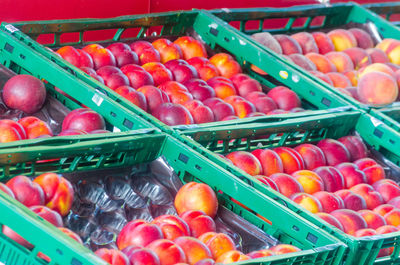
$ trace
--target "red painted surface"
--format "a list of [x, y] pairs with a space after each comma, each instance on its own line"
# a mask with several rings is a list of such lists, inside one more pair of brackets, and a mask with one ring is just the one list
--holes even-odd
[[[286, 7], [295, 5], [314, 4], [320, 3], [316, 0], [279, 0], [275, 1], [269, 0], [195, 0], [188, 1], [178, 0], [116, 0], [112, 1], [106, 0], [57, 0], [53, 1], [47, 0], [1, 0], [0, 20], [9, 22], [35, 20], [65, 19], [80, 18], [106, 18], [134, 14], [141, 14], [153, 12], [160, 12], [176, 10], [189, 10], [193, 8], [213, 9], [216, 8], [234, 8], [257, 7]], [[390, 2], [386, 0], [358, 0], [359, 3]], [[330, 2], [341, 2], [334, 0]]]
[[66, 19], [79, 18], [107, 18], [126, 15], [149, 13], [150, 9], [150, 0], [75, 0], [56, 0], [52, 1], [48, 0], [1, 0], [0, 16], [0, 20], [9, 22], [37, 20]]

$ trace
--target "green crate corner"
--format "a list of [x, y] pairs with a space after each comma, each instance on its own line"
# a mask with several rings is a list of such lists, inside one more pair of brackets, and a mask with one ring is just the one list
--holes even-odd
[[[382, 122], [365, 112], [353, 111], [340, 112], [296, 119], [264, 123], [254, 123], [241, 126], [210, 127], [204, 127], [200, 129], [181, 131], [180, 140], [211, 160], [243, 180], [253, 187], [286, 206], [293, 212], [305, 218], [336, 237], [346, 244], [349, 248], [345, 255], [343, 264], [396, 264], [400, 262], [399, 254], [400, 232], [393, 233], [389, 235], [375, 237], [357, 238], [347, 235], [313, 215], [287, 198], [268, 187], [241, 170], [233, 166], [214, 153], [223, 154], [234, 151], [243, 150], [247, 151], [259, 148], [297, 145], [303, 143], [316, 142], [325, 138], [338, 138], [347, 135], [356, 130], [368, 145], [389, 158], [396, 156], [396, 150], [400, 150], [400, 134]], [[394, 245], [394, 252], [391, 256], [375, 260], [380, 250]]]
[[47, 82], [47, 91], [63, 103], [75, 108], [82, 107], [77, 104], [73, 104], [70, 99], [55, 91], [54, 86], [65, 92], [84, 105], [97, 112], [103, 116], [107, 121], [123, 131], [145, 128], [155, 128], [156, 126], [146, 120], [144, 116], [139, 112], [135, 113], [117, 103], [120, 101], [127, 101], [120, 96], [114, 101], [110, 99], [102, 88], [97, 86], [91, 86], [81, 81], [72, 73], [65, 68], [60, 68], [52, 61], [47, 59], [42, 55], [32, 50], [29, 45], [24, 43], [16, 38], [11, 36], [7, 33], [0, 30], [0, 63], [18, 74], [29, 74]]
[[[248, 34], [264, 31], [264, 22], [269, 19], [287, 19], [286, 25], [277, 29], [266, 29], [269, 33], [286, 34], [296, 33], [302, 31], [323, 31], [327, 29], [340, 28], [349, 23], [372, 23], [383, 38], [399, 38], [400, 30], [388, 22], [372, 12], [355, 3], [351, 2], [328, 5], [308, 5], [285, 8], [258, 8], [236, 9], [221, 9], [208, 11], [203, 10], [201, 15], [203, 21], [214, 20], [213, 24], [201, 23], [195, 32], [206, 35], [210, 42], [220, 45], [229, 44], [228, 51], [241, 55], [239, 61], [244, 61], [248, 64], [254, 64], [262, 70], [266, 71], [278, 81], [290, 87], [299, 94], [310, 94], [314, 96], [322, 92], [335, 94], [354, 107], [367, 111], [379, 107], [364, 104], [342, 93], [298, 66], [287, 61], [281, 56], [251, 39]], [[246, 29], [246, 22], [258, 22], [259, 27], [255, 29]], [[313, 19], [324, 17], [323, 25], [312, 25]], [[297, 19], [305, 19], [304, 25], [298, 27], [292, 26]], [[238, 29], [227, 23], [239, 22]], [[254, 73], [260, 80], [264, 77]], [[400, 103], [393, 103], [394, 107]]]
[[[91, 19], [47, 21], [25, 22], [11, 24], [3, 23], [1, 29], [7, 36], [4, 43], [0, 43], [0, 48], [10, 42], [12, 46], [20, 46], [26, 56], [32, 53], [38, 53], [44, 58], [59, 66], [57, 72], [61, 68], [67, 69], [63, 74], [67, 73], [76, 77], [93, 88], [97, 88], [106, 93], [114, 101], [135, 113], [139, 113], [141, 117], [170, 134], [169, 127], [125, 100], [121, 100], [117, 94], [84, 73], [74, 66], [68, 63], [35, 41], [41, 35], [51, 36], [52, 42], [47, 47], [58, 47], [62, 45], [86, 45], [94, 42], [84, 40], [85, 34], [92, 31], [108, 30], [114, 32], [110, 39], [98, 41], [96, 43], [111, 41], [131, 41], [148, 36], [155, 37], [175, 37], [190, 34], [198, 34], [203, 41], [214, 49], [227, 51], [233, 54], [246, 71], [247, 56], [244, 56], [242, 49], [237, 49], [242, 40], [235, 37], [235, 32], [231, 35], [211, 36], [208, 28], [215, 24], [215, 19], [198, 11], [181, 11], [164, 13], [128, 16], [116, 18], [95, 20]], [[309, 83], [299, 80], [290, 84], [297, 94], [303, 99], [303, 103], [308, 108], [322, 110], [346, 106], [350, 106], [350, 104], [333, 93], [318, 85], [306, 87]], [[78, 39], [70, 43], [61, 43], [60, 39], [62, 34], [76, 34], [80, 35]], [[278, 85], [256, 75], [252, 76], [264, 85], [270, 88]], [[123, 38], [125, 30], [137, 29], [139, 33], [133, 38]], [[25, 64], [25, 62], [18, 57], [18, 53], [9, 56]], [[252, 52], [251, 60], [259, 59], [259, 55]], [[162, 27], [161, 33], [156, 33], [153, 29], [158, 27]], [[74, 97], [79, 97], [78, 92], [71, 92]], [[271, 56], [267, 53], [262, 52], [262, 56]], [[257, 49], [249, 44], [254, 52]], [[217, 123], [223, 125], [228, 123]]]
[[[305, 250], [300, 252], [265, 258], [255, 261], [247, 261], [239, 264], [280, 264], [340, 264], [346, 247], [342, 242], [304, 219], [289, 212], [282, 205], [271, 198], [267, 197], [243, 181], [237, 178], [214, 163], [181, 143], [173, 137], [154, 131], [152, 135], [145, 133], [122, 133], [112, 139], [88, 139], [70, 143], [59, 139], [50, 146], [40, 146], [16, 148], [14, 154], [17, 158], [13, 164], [0, 167], [0, 178], [3, 182], [13, 176], [21, 174], [35, 175], [50, 171], [55, 172], [66, 172], [92, 170], [106, 168], [117, 168], [152, 161], [160, 156], [164, 156], [181, 180], [186, 183], [190, 181], [203, 182], [211, 186], [218, 196], [220, 206], [225, 207], [241, 216], [284, 243], [291, 243]], [[32, 250], [25, 249], [0, 233], [0, 260], [10, 265], [30, 264], [35, 265], [44, 264], [35, 256], [41, 251], [51, 258], [53, 264], [104, 264], [85, 248], [68, 238], [55, 228], [47, 225], [39, 218], [15, 200], [0, 192], [0, 211], [5, 214], [0, 215], [0, 224], [7, 225], [29, 241], [35, 246]], [[25, 153], [42, 154], [42, 159], [49, 159], [45, 161], [31, 160]], [[248, 206], [251, 210], [245, 209], [233, 202], [232, 197]], [[259, 218], [256, 213], [266, 217], [271, 224]], [[7, 156], [7, 152], [0, 150], [0, 157]]]

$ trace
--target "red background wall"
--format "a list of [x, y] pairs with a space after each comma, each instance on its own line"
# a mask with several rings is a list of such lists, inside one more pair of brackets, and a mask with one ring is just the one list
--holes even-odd
[[[2, 0], [0, 12], [0, 20], [9, 22], [35, 20], [63, 19], [78, 18], [103, 18], [134, 14], [138, 14], [176, 10], [189, 10], [193, 8], [201, 8], [205, 9], [222, 8], [259, 7], [280, 7], [304, 4], [313, 4], [320, 3], [316, 0], [256, 0], [160, 0], [61, 0]], [[360, 0], [356, 2], [364, 3], [379, 2], [386, 2], [381, 0]], [[330, 1], [334, 3], [340, 1]]]

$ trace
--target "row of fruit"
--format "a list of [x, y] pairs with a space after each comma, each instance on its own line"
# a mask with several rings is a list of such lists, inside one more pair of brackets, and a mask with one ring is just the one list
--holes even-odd
[[[286, 147], [279, 147], [272, 149], [257, 149], [251, 152], [241, 151], [232, 152], [226, 155], [225, 159], [254, 177], [266, 185], [274, 189], [309, 211], [348, 234], [359, 237], [388, 233], [399, 231], [400, 225], [400, 187], [395, 181], [386, 178], [385, 169], [373, 159], [368, 157], [368, 150], [360, 138], [356, 136], [346, 136], [337, 140], [331, 139], [323, 139], [315, 145], [311, 144], [302, 144], [294, 148]], [[385, 249], [379, 255], [389, 255], [392, 251]]]
[[202, 123], [274, 114], [302, 111], [299, 97], [292, 91], [285, 87], [278, 87], [273, 89], [266, 94], [259, 82], [243, 73], [240, 66], [228, 53], [218, 53], [207, 59], [206, 49], [201, 42], [187, 36], [178, 38], [173, 42], [164, 38], [157, 39], [151, 43], [146, 41], [135, 41], [129, 45], [121, 42], [114, 42], [106, 48], [98, 44], [92, 44], [79, 49], [69, 46], [64, 46], [56, 51], [60, 56], [110, 88], [123, 97], [168, 125]]
[[[16, 121], [9, 119], [0, 119], [0, 142], [2, 143], [20, 140], [50, 137], [54, 135], [54, 133], [48, 122], [41, 120], [34, 116], [24, 116], [38, 113], [44, 107], [47, 93], [43, 82], [36, 78], [30, 75], [16, 75], [8, 80], [4, 85], [2, 92], [2, 99], [7, 108], [23, 112], [24, 117]], [[61, 128], [56, 128], [61, 130], [58, 136], [101, 133], [108, 132], [103, 117], [94, 111], [86, 108], [83, 108], [72, 111], [64, 117]]]
[[[336, 29], [327, 33], [319, 32], [302, 32], [291, 35], [272, 35], [267, 32], [253, 34], [252, 38], [297, 65], [336, 88], [343, 93], [358, 100], [363, 103], [378, 105], [386, 105], [398, 100], [400, 79], [400, 58], [397, 54], [400, 47], [400, 42], [393, 39], [385, 39], [375, 46], [372, 37], [367, 31], [357, 28], [346, 29]], [[261, 74], [267, 74], [254, 66], [254, 70]]]
[[[215, 193], [207, 184], [191, 182], [180, 188], [175, 197], [174, 204], [178, 215], [165, 214], [157, 217], [151, 222], [139, 219], [129, 221], [122, 229], [116, 238], [116, 245], [119, 250], [115, 249], [100, 248], [95, 251], [97, 255], [112, 265], [143, 265], [196, 264], [211, 265], [216, 263], [225, 264], [245, 260], [300, 251], [297, 247], [291, 245], [279, 244], [270, 248], [251, 252], [246, 255], [238, 250], [234, 241], [227, 233], [217, 233], [216, 224], [213, 218], [217, 216], [218, 203]], [[62, 216], [69, 215], [76, 192], [72, 184], [65, 178], [58, 174], [52, 173], [45, 173], [33, 179], [21, 175], [13, 178], [5, 184], [0, 183], [0, 189], [23, 204], [35, 213], [80, 243], [84, 244], [78, 234], [64, 227]], [[5, 225], [2, 231], [7, 236], [26, 248], [30, 249], [34, 246]], [[48, 261], [51, 259], [44, 254], [39, 252], [38, 256]]]

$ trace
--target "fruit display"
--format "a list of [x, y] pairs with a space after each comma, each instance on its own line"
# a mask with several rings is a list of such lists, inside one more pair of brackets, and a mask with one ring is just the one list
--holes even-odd
[[[274, 189], [317, 216], [349, 235], [360, 237], [390, 232], [399, 231], [400, 210], [396, 206], [400, 198], [400, 187], [396, 181], [386, 178], [384, 167], [368, 156], [368, 150], [359, 136], [345, 136], [337, 140], [326, 138], [315, 144], [302, 144], [295, 147], [279, 147], [272, 149], [256, 149], [250, 153], [245, 151], [237, 151], [227, 154], [226, 158], [236, 166], [268, 186]], [[377, 257], [390, 255], [393, 250], [383, 249]]]
[[111, 89], [121, 96], [166, 124], [171, 126], [176, 125], [205, 123], [243, 118], [303, 111], [300, 99], [296, 93], [284, 86], [280, 86], [270, 89], [262, 85], [258, 81], [243, 73], [240, 65], [232, 56], [224, 52], [208, 56], [205, 46], [202, 42], [189, 36], [178, 37], [173, 43], [167, 38], [159, 38], [151, 42], [144, 40], [140, 40], [129, 43], [115, 42], [105, 47], [99, 44], [91, 44], [79, 49], [69, 46], [65, 46], [55, 51], [61, 57]]
[[22, 74], [16, 75], [9, 71], [5, 72], [3, 65], [3, 81], [1, 93], [3, 98], [0, 103], [2, 110], [0, 122], [0, 143], [5, 143], [28, 139], [46, 138], [54, 136], [78, 135], [110, 132], [106, 130], [106, 123], [102, 116], [96, 112], [87, 108], [78, 108], [72, 111], [49, 95], [47, 95], [46, 89], [44, 83], [34, 76]]
[[[375, 43], [372, 37], [367, 31], [360, 28], [351, 28], [349, 29], [338, 29], [332, 30], [326, 33], [322, 32], [301, 32], [291, 35], [272, 35], [267, 32], [255, 33], [252, 38], [274, 51], [283, 55], [285, 59], [301, 67], [330, 85], [336, 88], [342, 93], [354, 98], [365, 104], [378, 105], [385, 105], [390, 104], [398, 100], [400, 65], [398, 59], [395, 54], [397, 47], [400, 47], [400, 41], [393, 39], [385, 39], [378, 43]], [[278, 50], [274, 47], [281, 47]]]
[[[375, 128], [375, 119], [366, 115], [354, 116], [343, 113], [330, 115], [322, 115], [314, 119], [312, 117], [294, 120], [278, 121], [268, 124], [256, 123], [241, 126], [209, 127], [194, 131], [183, 131], [182, 134], [192, 138], [181, 137], [184, 141], [205, 154], [209, 159], [224, 166], [235, 175], [244, 178], [259, 191], [274, 198], [293, 211], [344, 241], [352, 249], [349, 253], [358, 253], [361, 247], [376, 251], [363, 256], [361, 264], [368, 260], [372, 262], [378, 258], [390, 255], [394, 252], [385, 248], [393, 247], [393, 239], [399, 235], [394, 233], [384, 239], [378, 236], [366, 239], [365, 236], [390, 231], [398, 231], [398, 224], [394, 221], [399, 209], [395, 209], [399, 194], [398, 167], [390, 162], [384, 155], [394, 153], [393, 150], [382, 148], [381, 143], [373, 142], [370, 136]], [[344, 259], [344, 264], [351, 264], [358, 259], [357, 254], [351, 255]], [[354, 133], [355, 129], [362, 137]], [[366, 246], [367, 240], [371, 246]], [[385, 231], [385, 227], [391, 228]]]
[[[100, 258], [112, 265], [153, 264], [225, 264], [301, 251], [298, 247], [287, 244], [280, 244], [276, 239], [272, 239], [261, 230], [218, 204], [216, 193], [205, 183], [189, 182], [184, 185], [173, 177], [152, 173], [162, 166], [160, 160], [149, 165], [136, 165], [133, 169], [127, 168], [109, 173], [86, 172], [66, 174], [46, 173], [33, 178], [21, 175], [12, 178], [4, 184], [0, 182], [0, 189], [23, 204], [35, 213], [58, 228], [78, 242], [89, 248]], [[3, 226], [3, 234], [30, 250], [34, 246], [7, 226]], [[39, 252], [38, 257], [48, 261], [52, 260], [45, 253]]]

